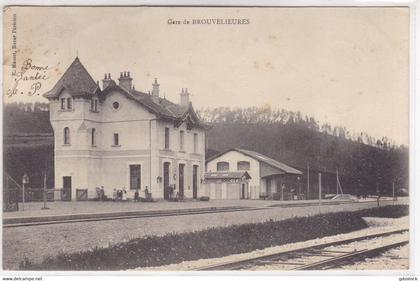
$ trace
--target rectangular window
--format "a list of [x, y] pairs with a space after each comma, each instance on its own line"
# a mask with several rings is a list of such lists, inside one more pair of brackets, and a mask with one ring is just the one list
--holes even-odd
[[227, 162], [218, 162], [217, 165], [217, 171], [229, 171], [229, 163]]
[[185, 132], [181, 130], [180, 133], [180, 150], [183, 151], [184, 151], [184, 140]]
[[193, 138], [194, 144], [194, 152], [197, 153], [198, 151], [198, 134], [196, 133], [194, 133], [194, 138], [193, 136], [194, 140]]
[[129, 165], [130, 171], [130, 189], [133, 190], [137, 190], [141, 188], [141, 166], [139, 165]]
[[114, 133], [114, 137], [113, 142], [114, 140], [113, 145], [115, 146], [119, 146], [119, 134], [118, 133]]
[[169, 135], [169, 128], [165, 128], [165, 149], [169, 149], [169, 140], [170, 142]]
[[246, 171], [250, 170], [250, 162], [246, 161], [238, 161], [237, 164], [237, 170], [240, 171], [244, 170]]
[[67, 98], [67, 109], [72, 109], [72, 99], [71, 98]]
[[97, 108], [98, 100], [96, 99], [92, 99], [91, 102], [91, 111], [93, 112], [97, 112]]
[[94, 128], [92, 128], [91, 135], [91, 145], [94, 146], [96, 145], [96, 129]]
[[61, 109], [64, 110], [65, 108], [66, 99], [65, 98], [61, 98]]

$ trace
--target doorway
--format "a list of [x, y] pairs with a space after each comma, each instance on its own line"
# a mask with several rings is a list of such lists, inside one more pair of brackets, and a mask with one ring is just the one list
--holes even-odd
[[198, 180], [197, 176], [198, 172], [198, 165], [194, 165], [193, 168], [193, 199], [197, 199], [198, 188], [198, 184], [197, 180]]
[[169, 181], [169, 174], [170, 164], [169, 162], [165, 162], [164, 165], [163, 177], [164, 193], [164, 198], [165, 200], [169, 200], [170, 198]]
[[184, 172], [185, 164], [179, 164], [179, 198], [182, 199], [183, 199], [184, 195]]
[[71, 195], [72, 181], [71, 176], [63, 176], [63, 184], [62, 197], [62, 201], [71, 201]]

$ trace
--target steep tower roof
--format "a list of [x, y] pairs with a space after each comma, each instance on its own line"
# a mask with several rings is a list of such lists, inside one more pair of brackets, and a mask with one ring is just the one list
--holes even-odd
[[58, 97], [61, 91], [65, 89], [73, 96], [85, 96], [89, 97], [95, 94], [99, 89], [98, 85], [96, 83], [85, 68], [80, 61], [77, 56], [75, 59], [55, 85], [52, 89], [43, 95], [44, 97], [49, 98], [54, 98]]

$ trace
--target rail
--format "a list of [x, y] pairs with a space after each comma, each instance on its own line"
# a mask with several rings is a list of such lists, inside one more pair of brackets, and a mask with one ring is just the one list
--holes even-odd
[[[319, 249], [360, 241], [372, 238], [381, 237], [407, 232], [409, 229], [401, 229], [393, 231], [385, 232], [347, 239], [315, 245], [316, 246], [302, 247], [292, 250], [280, 251], [276, 253], [261, 255], [251, 258], [246, 258], [228, 262], [217, 263], [191, 269], [191, 270], [196, 271], [230, 270], [236, 270], [245, 268], [251, 264], [269, 263], [284, 256], [288, 256], [296, 254], [305, 255], [322, 255], [327, 256], [329, 255], [315, 250]], [[297, 265], [289, 270], [303, 270], [312, 269], [329, 264], [334, 263], [341, 262], [345, 260], [364, 255], [366, 255], [408, 243], [408, 239], [403, 241], [399, 241], [390, 245], [383, 245], [379, 247], [371, 249], [365, 249], [361, 251], [349, 252], [339, 252], [337, 257], [336, 255], [330, 258], [312, 263], [298, 264], [285, 261], [281, 262], [282, 264]]]

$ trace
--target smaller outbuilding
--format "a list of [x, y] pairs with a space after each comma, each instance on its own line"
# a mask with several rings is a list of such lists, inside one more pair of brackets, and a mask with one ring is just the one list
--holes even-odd
[[211, 172], [205, 173], [204, 178], [204, 195], [209, 197], [211, 199], [250, 199], [250, 192], [249, 181], [251, 178], [249, 174], [245, 171], [240, 171], [238, 172]]
[[291, 200], [295, 198], [299, 198], [302, 192], [301, 182], [302, 172], [286, 164], [273, 159], [257, 152], [238, 148], [232, 148], [211, 157], [206, 161], [206, 174], [213, 174], [216, 172], [223, 174], [231, 174], [237, 172], [247, 172], [250, 177], [245, 198], [250, 199], [259, 199], [264, 198], [282, 200]]

